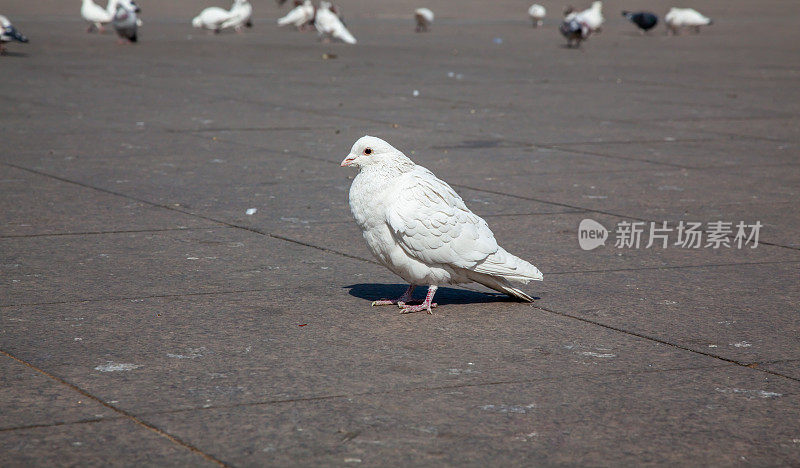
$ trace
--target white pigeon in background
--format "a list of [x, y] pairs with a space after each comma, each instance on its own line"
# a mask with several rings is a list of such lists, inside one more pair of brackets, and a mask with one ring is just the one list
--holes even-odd
[[342, 22], [339, 16], [332, 10], [331, 2], [321, 1], [316, 13], [314, 24], [320, 36], [324, 38], [332, 37], [349, 44], [354, 44], [357, 42], [355, 37], [349, 32]]
[[235, 0], [229, 12], [230, 18], [221, 24], [222, 29], [233, 27], [235, 31], [240, 32], [243, 27], [252, 27], [251, 19], [252, 13], [252, 6], [248, 0]]
[[569, 14], [565, 17], [565, 21], [570, 21], [573, 19], [589, 28], [590, 32], [597, 33], [601, 32], [601, 27], [604, 21], [604, 18], [602, 14], [602, 1], [594, 1], [588, 9], [576, 13], [574, 12]]
[[218, 34], [222, 28], [222, 24], [229, 20], [231, 17], [230, 11], [219, 7], [208, 7], [201, 11], [199, 15], [192, 19], [192, 23], [193, 27], [211, 30]]
[[541, 26], [543, 22], [542, 20], [546, 15], [546, 9], [542, 5], [536, 4], [532, 4], [528, 10], [528, 14], [532, 21], [534, 28]]
[[[431, 312], [433, 297], [439, 285], [476, 282], [521, 300], [531, 302], [533, 298], [510, 283], [527, 283], [532, 280], [543, 280], [543, 275], [535, 266], [510, 254], [498, 245], [486, 222], [468, 209], [462, 200], [451, 187], [428, 170], [415, 164], [401, 152], [379, 138], [365, 136], [356, 141], [347, 157], [342, 161], [341, 166], [355, 166], [360, 170], [352, 183], [349, 194], [350, 207], [369, 248], [380, 263], [409, 283], [409, 289], [398, 299], [374, 301], [373, 305], [397, 304], [403, 313], [423, 311]], [[419, 285], [428, 285], [428, 291], [424, 302], [419, 305], [408, 305], [414, 288]]]
[[679, 28], [686, 27], [693, 28], [694, 31], [699, 33], [700, 27], [701, 26], [714, 24], [712, 20], [693, 9], [689, 8], [678, 8], [672, 7], [665, 16], [664, 19], [667, 26], [667, 34], [678, 34]]
[[116, 0], [110, 0], [106, 9], [102, 8], [91, 0], [83, 0], [81, 10], [81, 16], [90, 23], [87, 32], [102, 31], [104, 30], [104, 25], [110, 23], [113, 19], [116, 9]]
[[277, 22], [279, 26], [283, 26], [291, 24], [295, 26], [299, 30], [304, 30], [308, 24], [314, 20], [315, 13], [315, 9], [310, 0], [305, 0], [302, 4], [298, 5], [287, 13], [284, 17], [279, 18]]
[[431, 9], [425, 8], [417, 8], [414, 12], [416, 23], [416, 32], [427, 32], [430, 26], [434, 20], [434, 14]]
[[27, 37], [22, 34], [15, 28], [7, 17], [0, 15], [0, 55], [5, 55], [6, 50], [3, 44], [9, 42], [15, 41], [23, 43], [27, 43], [28, 41]]

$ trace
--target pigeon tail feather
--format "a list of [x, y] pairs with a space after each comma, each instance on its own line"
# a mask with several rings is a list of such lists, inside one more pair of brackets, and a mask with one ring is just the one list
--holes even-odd
[[533, 298], [521, 290], [512, 286], [507, 280], [501, 277], [496, 277], [474, 271], [466, 270], [466, 276], [471, 280], [492, 289], [508, 295], [524, 302], [533, 302]]
[[504, 279], [519, 282], [525, 284], [532, 280], [543, 281], [543, 275], [534, 265], [511, 254], [499, 247], [497, 251], [488, 257], [472, 269], [473, 271], [493, 276], [498, 276]]

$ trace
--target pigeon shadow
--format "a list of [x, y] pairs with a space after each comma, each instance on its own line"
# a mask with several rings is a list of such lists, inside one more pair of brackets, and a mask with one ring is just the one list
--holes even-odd
[[[518, 302], [505, 294], [477, 292], [469, 290], [444, 287], [438, 287], [434, 300], [438, 305], [491, 303], [508, 302]], [[350, 285], [343, 287], [350, 289], [349, 294], [355, 297], [371, 301], [383, 299], [392, 299], [400, 297], [407, 288], [407, 284], [384, 284], [363, 283]], [[414, 298], [420, 301], [424, 298], [425, 287], [418, 287], [415, 291]]]
[[18, 57], [22, 58], [24, 57], [28, 57], [27, 53], [8, 51], [4, 51], [0, 56], [5, 57]]

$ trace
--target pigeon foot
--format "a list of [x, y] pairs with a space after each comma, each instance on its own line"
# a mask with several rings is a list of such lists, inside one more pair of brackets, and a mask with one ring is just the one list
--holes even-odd
[[412, 294], [415, 287], [414, 285], [410, 285], [407, 289], [399, 298], [395, 299], [383, 299], [371, 302], [371, 306], [396, 305], [401, 306], [408, 302], [412, 299]]
[[400, 307], [400, 314], [405, 314], [419, 312], [423, 311], [427, 311], [427, 313], [432, 315], [432, 310], [430, 309], [437, 307], [438, 303], [429, 303], [423, 302], [422, 304], [416, 305], [404, 305], [398, 304], [398, 307]]
[[403, 314], [425, 311], [429, 314], [433, 314], [431, 309], [437, 306], [437, 304], [432, 302], [434, 296], [438, 286], [430, 285], [427, 292], [425, 300], [421, 304], [417, 305], [407, 305], [398, 301], [398, 306], [401, 310], [400, 313]]

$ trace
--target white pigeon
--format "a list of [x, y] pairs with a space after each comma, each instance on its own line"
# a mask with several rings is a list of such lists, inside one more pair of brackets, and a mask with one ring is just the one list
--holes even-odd
[[332, 7], [331, 2], [321, 1], [316, 13], [314, 24], [320, 36], [324, 38], [332, 37], [349, 44], [354, 44], [357, 42], [355, 37], [349, 32], [342, 22], [340, 18], [336, 13], [332, 11]]
[[81, 16], [90, 23], [87, 32], [100, 31], [104, 31], [104, 25], [110, 23], [113, 19], [116, 9], [116, 0], [110, 0], [106, 9], [102, 8], [91, 0], [83, 0], [81, 10]]
[[27, 37], [17, 31], [8, 18], [0, 14], [0, 55], [5, 54], [6, 50], [3, 44], [8, 42], [15, 41], [25, 43], [29, 42], [28, 41]]
[[686, 27], [693, 28], [694, 32], [699, 32], [701, 26], [713, 24], [712, 20], [693, 9], [689, 8], [678, 8], [672, 7], [665, 16], [664, 19], [667, 26], [667, 34], [678, 34], [679, 28]]
[[546, 15], [546, 8], [538, 4], [534, 4], [529, 7], [528, 12], [533, 24], [534, 28], [541, 26], [543, 23], [543, 19]]
[[[427, 169], [415, 164], [401, 152], [379, 138], [365, 136], [356, 141], [347, 157], [342, 161], [341, 166], [355, 166], [360, 170], [352, 183], [349, 194], [350, 207], [370, 250], [380, 263], [409, 283], [409, 289], [398, 299], [374, 301], [373, 305], [397, 304], [403, 313], [424, 311], [431, 313], [432, 299], [439, 285], [476, 282], [524, 301], [533, 301], [532, 297], [513, 286], [511, 281], [525, 284], [532, 280], [543, 280], [543, 275], [535, 266], [510, 254], [498, 245], [491, 230], [483, 219], [471, 212], [452, 188]], [[414, 288], [419, 285], [428, 285], [428, 291], [424, 302], [419, 305], [408, 305]]]
[[279, 26], [283, 26], [291, 24], [295, 26], [298, 30], [302, 30], [306, 28], [306, 26], [314, 20], [315, 13], [315, 9], [310, 0], [305, 0], [302, 4], [298, 5], [287, 13], [284, 17], [278, 19], [277, 22]]
[[229, 19], [222, 23], [221, 28], [223, 29], [233, 27], [235, 31], [240, 32], [243, 27], [251, 27], [252, 6], [248, 0], [235, 0], [229, 12], [231, 14]]
[[120, 0], [117, 2], [115, 15], [112, 20], [112, 24], [121, 41], [127, 40], [132, 43], [137, 43], [138, 23], [137, 13], [141, 10], [132, 0]]
[[232, 17], [230, 11], [219, 7], [208, 7], [201, 11], [201, 13], [192, 20], [193, 27], [211, 30], [217, 33], [222, 29], [222, 25]]
[[417, 8], [414, 12], [416, 23], [416, 32], [427, 32], [434, 19], [434, 14], [431, 9], [425, 8]]
[[588, 9], [578, 12], [571, 12], [565, 17], [565, 21], [575, 20], [589, 28], [590, 32], [597, 33], [601, 31], [601, 27], [604, 20], [602, 13], [602, 1], [594, 1]]

